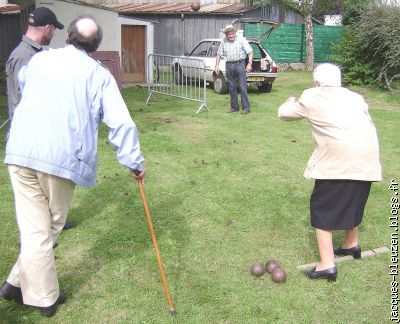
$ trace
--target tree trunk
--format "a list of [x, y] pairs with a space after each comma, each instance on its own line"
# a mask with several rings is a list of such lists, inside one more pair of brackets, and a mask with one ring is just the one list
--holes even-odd
[[305, 0], [303, 6], [304, 4], [304, 21], [306, 29], [306, 53], [305, 66], [306, 70], [311, 71], [313, 70], [314, 66], [314, 51], [313, 32], [313, 28], [311, 16], [311, 6], [312, 0]]

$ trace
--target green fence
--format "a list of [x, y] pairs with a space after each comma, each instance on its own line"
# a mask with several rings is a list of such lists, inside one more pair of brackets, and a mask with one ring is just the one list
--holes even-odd
[[[272, 32], [270, 36], [261, 41], [262, 45], [267, 49], [269, 53], [276, 62], [284, 62], [291, 63], [304, 62], [306, 54], [305, 35], [305, 28], [304, 24], [283, 24], [278, 28]], [[331, 45], [333, 43], [339, 43], [341, 36], [343, 27], [339, 26], [327, 26], [313, 25], [314, 45], [314, 50], [315, 62], [322, 62], [327, 61], [328, 56], [332, 54]], [[256, 37], [261, 35], [269, 28], [259, 24], [245, 24], [244, 29], [245, 36], [251, 36]]]

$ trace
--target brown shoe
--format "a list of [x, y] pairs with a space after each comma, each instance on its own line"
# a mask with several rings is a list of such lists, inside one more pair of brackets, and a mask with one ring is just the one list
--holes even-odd
[[242, 114], [246, 114], [250, 113], [250, 110], [248, 109], [243, 109], [241, 113]]
[[231, 108], [226, 112], [228, 113], [232, 113], [237, 112], [240, 110], [238, 109]]

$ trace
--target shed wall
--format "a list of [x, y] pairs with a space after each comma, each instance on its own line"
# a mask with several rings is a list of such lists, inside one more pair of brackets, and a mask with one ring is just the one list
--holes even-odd
[[117, 21], [118, 13], [108, 10], [61, 1], [53, 0], [36, 0], [36, 7], [43, 6], [50, 8], [55, 13], [58, 18], [66, 27], [62, 30], [57, 30], [51, 44], [51, 48], [57, 48], [65, 46], [65, 41], [67, 37], [67, 30], [70, 23], [77, 17], [81, 15], [89, 15], [94, 16], [99, 25], [103, 27], [103, 40], [99, 48], [100, 51], [111, 50], [121, 50], [116, 48], [117, 44], [117, 39], [120, 39], [120, 29]]
[[183, 18], [179, 15], [171, 15], [167, 16], [163, 15], [147, 16], [134, 16], [153, 20], [159, 22], [153, 26], [155, 30], [154, 37], [154, 53], [170, 55], [181, 55], [192, 50], [194, 46], [204, 38], [218, 38], [220, 29], [231, 23], [234, 17], [227, 17], [221, 18], [214, 15], [201, 16], [199, 15], [183, 15]]
[[[220, 38], [220, 29], [224, 28], [227, 24], [231, 24], [235, 19], [244, 18], [257, 18], [278, 21], [280, 16], [279, 7], [274, 6], [271, 8], [260, 8], [246, 12], [242, 15], [200, 14], [133, 14], [132, 17], [150, 20], [157, 22], [154, 27], [155, 31], [154, 36], [154, 42], [155, 44], [154, 53], [170, 55], [182, 55], [187, 52], [189, 52], [204, 38]], [[300, 23], [304, 20], [301, 15], [292, 11], [286, 11], [283, 17], [287, 23]]]
[[19, 43], [21, 41], [23, 30], [22, 32], [21, 16], [19, 13], [14, 15], [2, 15], [0, 21], [0, 66], [4, 67], [6, 61], [13, 50]]

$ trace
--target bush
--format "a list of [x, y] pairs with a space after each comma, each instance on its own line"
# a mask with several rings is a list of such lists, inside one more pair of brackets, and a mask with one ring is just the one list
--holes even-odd
[[363, 13], [358, 28], [358, 33], [365, 42], [365, 48], [368, 49], [368, 56], [376, 65], [375, 69], [378, 76], [378, 81], [380, 85], [391, 90], [393, 81], [400, 79], [400, 27], [399, 23], [400, 17], [400, 7], [379, 6], [373, 10], [368, 10]]
[[343, 79], [344, 83], [350, 85], [354, 84], [377, 85], [393, 91], [393, 86], [400, 78], [400, 26], [398, 22], [400, 19], [400, 8], [383, 5], [379, 6], [369, 6], [353, 8], [348, 12], [348, 16], [344, 19], [348, 24], [345, 29], [341, 42], [333, 46], [334, 55], [330, 57], [331, 60], [341, 66], [343, 73]]
[[331, 45], [335, 55], [329, 56], [332, 61], [340, 66], [343, 74], [342, 80], [345, 85], [362, 85], [375, 86], [378, 84], [377, 77], [374, 73], [374, 64], [371, 62], [366, 62], [365, 59], [366, 54], [362, 51], [363, 45], [362, 40], [356, 35], [354, 29], [350, 26], [346, 26], [344, 30], [340, 44], [339, 43]]

